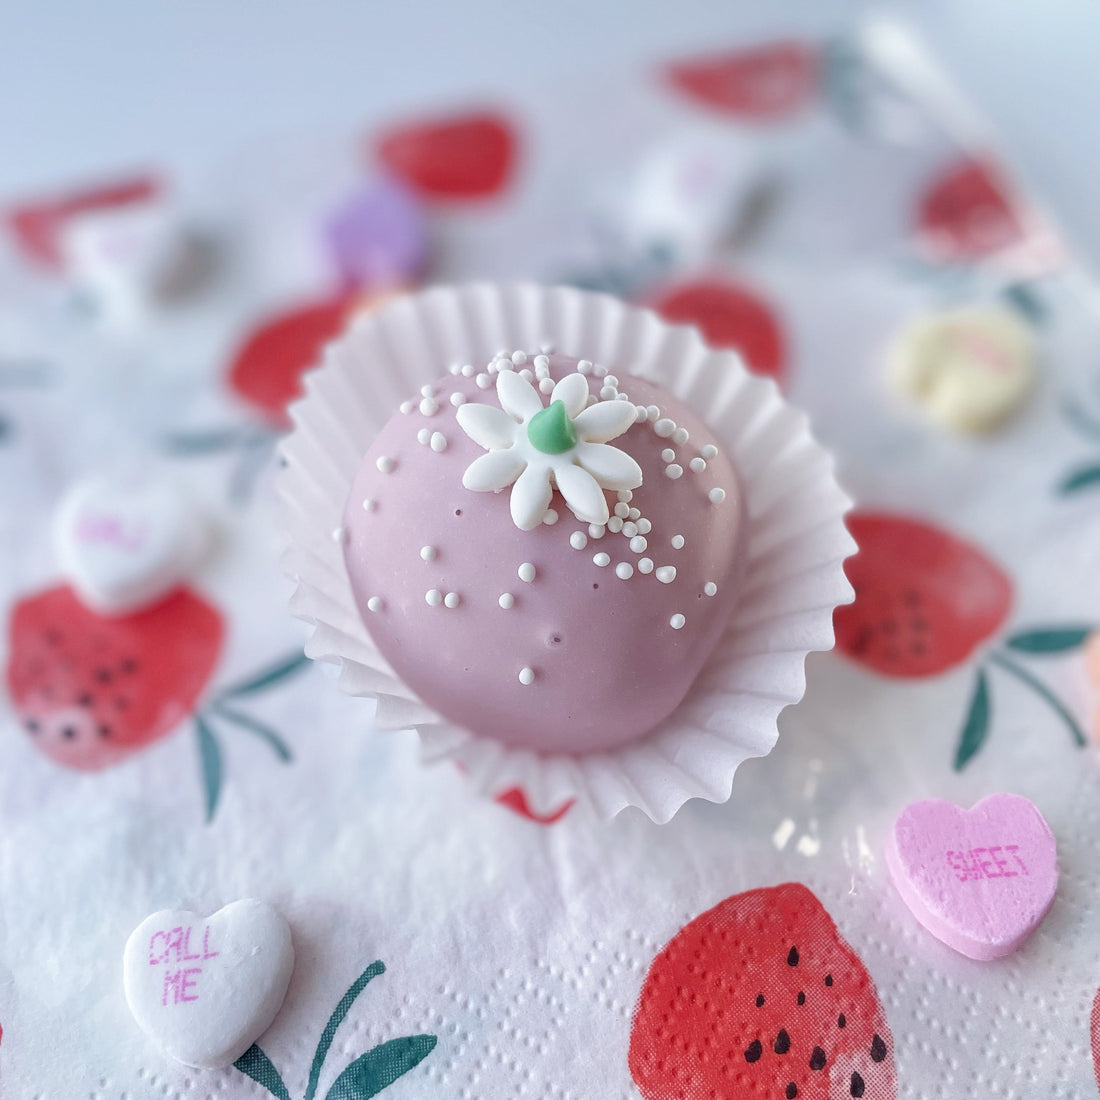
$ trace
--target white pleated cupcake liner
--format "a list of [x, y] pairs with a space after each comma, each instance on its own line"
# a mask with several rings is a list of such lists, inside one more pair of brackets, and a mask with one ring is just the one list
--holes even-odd
[[[689, 798], [726, 801], [741, 762], [768, 754], [776, 742], [778, 715], [804, 694], [807, 654], [833, 647], [832, 611], [854, 595], [842, 567], [856, 547], [843, 522], [852, 503], [836, 482], [832, 457], [814, 441], [805, 415], [785, 402], [773, 381], [750, 374], [736, 353], [708, 348], [693, 328], [663, 323], [655, 314], [601, 294], [526, 284], [473, 284], [429, 289], [357, 317], [345, 335], [326, 348], [321, 366], [305, 377], [305, 396], [290, 408], [295, 429], [283, 442], [279, 488], [289, 545], [283, 564], [296, 585], [291, 611], [314, 626], [306, 654], [340, 664], [339, 687], [353, 695], [377, 698], [376, 728], [418, 731], [426, 760], [449, 760], [461, 765], [478, 791], [490, 797], [519, 786], [534, 813], [550, 813], [572, 798], [607, 818], [636, 805], [656, 822], [667, 822]], [[369, 445], [399, 404], [444, 373], [453, 361], [485, 363], [501, 348], [537, 349], [545, 343], [564, 353], [605, 364], [612, 372], [650, 378], [693, 408], [720, 437], [742, 479], [748, 510], [748, 560], [742, 596], [725, 633], [680, 707], [641, 740], [609, 751], [577, 755], [542, 755], [510, 747], [455, 725], [424, 703], [394, 674], [371, 640], [356, 607], [336, 532], [355, 472]]]

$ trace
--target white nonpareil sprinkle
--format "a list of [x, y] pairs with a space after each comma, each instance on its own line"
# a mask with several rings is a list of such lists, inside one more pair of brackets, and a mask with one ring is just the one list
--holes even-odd
[[406, 415], [411, 414], [416, 407], [417, 403], [412, 400], [406, 400], [400, 404], [399, 408], [402, 413]]
[[552, 378], [544, 377], [539, 381], [539, 389], [542, 394], [551, 394], [556, 386]]
[[661, 460], [666, 463], [672, 463], [676, 457], [676, 452], [671, 448], [664, 448], [661, 452]]
[[685, 536], [678, 534], [673, 536], [670, 541], [673, 548], [678, 550], [683, 548], [685, 544]]
[[365, 498], [362, 503], [363, 510], [369, 512], [375, 510], [376, 504], [375, 500], [371, 498]]
[[584, 359], [580, 359], [577, 365], [577, 371], [583, 375], [587, 375], [591, 373], [593, 368], [592, 362]]
[[527, 583], [533, 582], [536, 576], [536, 570], [534, 564], [527, 562], [523, 562], [518, 569], [518, 578]]
[[449, 366], [449, 373], [452, 375], [458, 375], [461, 370], [461, 364], [456, 361]]
[[674, 442], [679, 445], [683, 445], [687, 443], [690, 437], [688, 430], [682, 427], [677, 427], [672, 436]]
[[533, 372], [529, 368], [525, 368], [519, 372], [520, 376], [530, 383], [534, 383], [535, 379]]
[[638, 534], [647, 535], [652, 531], [652, 523], [646, 518], [642, 517], [637, 520], [637, 524]]
[[619, 502], [615, 505], [614, 514], [620, 518], [625, 520], [628, 516], [631, 508], [627, 502]]
[[629, 546], [633, 553], [640, 554], [647, 550], [648, 544], [647, 539], [643, 536], [637, 535], [630, 539]]
[[593, 363], [593, 371], [597, 377], [602, 378], [606, 377], [608, 373], [607, 367], [601, 364], [597, 364]]
[[628, 562], [621, 562], [616, 565], [615, 572], [617, 577], [624, 580], [630, 579], [633, 575], [634, 571], [634, 567]]
[[675, 480], [679, 479], [683, 474], [683, 467], [676, 463], [666, 466], [665, 471], [666, 474], [670, 479]]
[[689, 464], [691, 470], [696, 473], [700, 473], [705, 471], [707, 467], [706, 461], [700, 457], [694, 457]]
[[395, 466], [395, 461], [392, 457], [383, 455], [376, 460], [376, 468], [383, 473], [391, 473]]
[[557, 523], [559, 518], [559, 513], [553, 509], [548, 509], [543, 517], [542, 522], [545, 525], [551, 526]]
[[592, 539], [599, 539], [603, 537], [605, 533], [605, 527], [602, 525], [590, 524], [588, 529], [589, 535]]
[[464, 364], [461, 369], [461, 374], [465, 377], [469, 378], [474, 376], [475, 370], [474, 366], [471, 364]]
[[630, 520], [635, 521], [640, 520], [641, 514], [641, 510], [635, 507], [630, 508], [629, 516]]
[[612, 515], [607, 524], [607, 530], [613, 533], [618, 533], [622, 528], [624, 522], [622, 518], [616, 515]]
[[653, 571], [654, 565], [652, 559], [645, 557], [638, 562], [638, 568], [641, 573], [645, 574], [649, 574]]
[[605, 385], [601, 388], [599, 396], [602, 401], [611, 401], [616, 400], [618, 396], [618, 391], [616, 387]]
[[421, 397], [427, 397], [432, 396], [433, 392], [433, 387], [429, 384], [425, 384], [420, 389], [420, 393]]
[[644, 423], [647, 419], [647, 411], [645, 407], [640, 405], [636, 406], [635, 417], [635, 424], [639, 424]]
[[377, 613], [381, 611], [384, 605], [382, 599], [377, 596], [372, 596], [367, 602], [367, 607], [369, 611]]
[[431, 436], [430, 443], [431, 450], [437, 453], [443, 452], [447, 448], [448, 444], [446, 437], [438, 432], [434, 432]]
[[676, 429], [676, 425], [673, 420], [666, 418], [662, 418], [657, 420], [654, 426], [654, 431], [659, 437], [666, 438], [672, 436]]
[[452, 609], [457, 607], [460, 602], [460, 596], [454, 592], [449, 592], [444, 598], [444, 603], [445, 607]]
[[535, 671], [530, 667], [525, 667], [519, 671], [518, 676], [519, 682], [525, 686], [532, 684], [535, 678]]
[[466, 399], [465, 395], [459, 392], [451, 393], [450, 400], [451, 405], [457, 408], [465, 403], [467, 399]]
[[437, 589], [432, 589], [426, 592], [425, 597], [426, 602], [429, 606], [436, 607], [443, 603], [443, 594]]
[[599, 567], [605, 567], [610, 564], [610, 557], [608, 553], [604, 552], [599, 552], [593, 556], [593, 563]]
[[549, 369], [549, 358], [544, 354], [539, 354], [534, 358], [533, 363], [536, 371], [545, 371]]
[[718, 448], [712, 444], [707, 444], [702, 447], [701, 452], [703, 459], [710, 459], [716, 457], [718, 453]]
[[417, 434], [417, 440], [422, 445], [428, 445], [432, 434], [430, 429], [426, 428], [421, 428]]
[[539, 351], [547, 355], [552, 354], [556, 351], [556, 346], [552, 341], [543, 340], [539, 345]]
[[620, 490], [617, 494], [617, 501], [624, 503], [628, 503], [632, 501], [633, 497], [633, 490]]
[[426, 416], [433, 416], [438, 410], [438, 404], [434, 398], [430, 397], [426, 397], [421, 400], [419, 407], [420, 412]]
[[629, 539], [632, 538], [638, 534], [637, 524], [632, 521], [625, 521], [622, 530], [622, 534]]
[[718, 588], [715, 582], [706, 582], [704, 586], [704, 592], [708, 597], [712, 597], [717, 594]]
[[512, 594], [507, 592], [500, 595], [497, 602], [502, 609], [510, 609], [514, 606], [515, 600]]
[[677, 613], [670, 618], [670, 626], [676, 630], [682, 629], [686, 622], [686, 618], [683, 614]]
[[587, 537], [582, 531], [574, 531], [570, 537], [570, 545], [575, 550], [582, 550], [586, 548], [588, 541]]
[[647, 408], [647, 417], [649, 421], [655, 423], [660, 417], [660, 410], [658, 406], [654, 405], [649, 405]]
[[655, 574], [658, 580], [662, 583], [668, 584], [674, 582], [676, 575], [676, 568], [672, 566], [662, 566], [657, 569]]
[[333, 530], [332, 535], [333, 541], [339, 543], [345, 542], [347, 533], [344, 527], [338, 526]]
[[437, 556], [437, 550], [434, 546], [426, 545], [420, 549], [420, 557], [425, 562], [429, 562], [435, 560]]
[[725, 490], [719, 487], [715, 487], [707, 494], [712, 503], [722, 503], [726, 498]]
[[527, 354], [522, 350], [515, 350], [511, 356], [512, 365], [521, 366], [527, 362]]
[[482, 389], [489, 389], [492, 385], [492, 377], [487, 373], [480, 373], [476, 376], [475, 381], [477, 386]]

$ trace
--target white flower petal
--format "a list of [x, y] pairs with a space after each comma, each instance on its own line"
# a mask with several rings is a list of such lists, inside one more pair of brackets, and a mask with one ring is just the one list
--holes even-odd
[[609, 518], [609, 510], [606, 498], [595, 480], [579, 466], [562, 464], [553, 468], [558, 489], [577, 518], [583, 522], [605, 525]]
[[526, 460], [520, 452], [512, 447], [506, 449], [490, 451], [474, 460], [465, 470], [462, 481], [464, 487], [474, 491], [498, 491], [510, 484], [524, 471]]
[[463, 432], [476, 443], [487, 450], [495, 450], [511, 446], [515, 439], [516, 424], [503, 410], [487, 405], [475, 403], [465, 403], [457, 408], [456, 419]]
[[579, 373], [573, 373], [565, 377], [555, 384], [550, 397], [550, 403], [561, 399], [570, 418], [576, 417], [585, 407], [589, 393], [587, 379]]
[[574, 453], [577, 461], [598, 483], [604, 489], [620, 491], [637, 488], [642, 484], [642, 471], [637, 462], [629, 455], [618, 448], [604, 444], [582, 443], [577, 446]]
[[605, 443], [625, 432], [635, 422], [636, 408], [630, 401], [601, 401], [580, 412], [574, 419], [574, 425], [580, 438], [592, 443]]
[[528, 531], [534, 529], [540, 525], [551, 502], [552, 490], [548, 469], [544, 467], [528, 465], [516, 482], [511, 491], [510, 508], [513, 521], [520, 530]]
[[531, 384], [516, 372], [506, 370], [499, 373], [497, 381], [497, 395], [503, 410], [515, 420], [523, 422], [543, 408], [541, 397]]

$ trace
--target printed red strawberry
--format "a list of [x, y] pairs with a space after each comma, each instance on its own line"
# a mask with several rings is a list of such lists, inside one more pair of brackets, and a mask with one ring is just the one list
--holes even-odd
[[52, 270], [60, 269], [62, 262], [59, 241], [66, 223], [79, 215], [147, 201], [155, 197], [161, 190], [159, 181], [145, 176], [57, 196], [41, 201], [23, 204], [8, 211], [7, 218], [17, 241], [27, 256], [40, 265]]
[[519, 787], [513, 787], [503, 792], [496, 797], [495, 801], [522, 817], [542, 825], [551, 825], [562, 819], [574, 805], [575, 799], [568, 799], [560, 805], [545, 813], [538, 813], [532, 808], [524, 791]]
[[513, 126], [504, 116], [486, 112], [472, 114], [425, 119], [394, 127], [382, 133], [375, 143], [376, 155], [387, 169], [426, 198], [447, 199], [485, 199], [505, 189], [513, 172], [518, 142]]
[[845, 566], [856, 595], [854, 603], [838, 608], [834, 617], [837, 649], [854, 660], [886, 675], [913, 678], [938, 674], [962, 662], [1002, 626], [1012, 605], [1012, 583], [1002, 569], [976, 548], [931, 525], [904, 517], [870, 512], [854, 512], [847, 524], [860, 550]]
[[774, 311], [762, 298], [742, 284], [716, 279], [697, 279], [662, 289], [648, 304], [670, 322], [696, 325], [707, 343], [716, 348], [731, 348], [740, 352], [751, 370], [783, 382], [787, 364], [787, 353], [784, 335]]
[[818, 84], [818, 55], [810, 46], [796, 42], [781, 42], [745, 50], [721, 53], [673, 64], [667, 70], [667, 78], [673, 86], [704, 106], [742, 119], [773, 120], [791, 115], [814, 97]]
[[301, 393], [301, 375], [311, 367], [319, 364], [323, 347], [343, 330], [353, 303], [352, 298], [343, 295], [294, 308], [267, 319], [249, 334], [232, 359], [229, 375], [229, 386], [279, 428], [290, 426], [285, 407]]
[[629, 1070], [645, 1100], [701, 1100], [716, 1097], [744, 1100], [893, 1100], [897, 1092], [892, 1036], [872, 979], [815, 895], [801, 884], [791, 883], [731, 896], [684, 927], [651, 963], [635, 1010], [629, 1050]]
[[939, 258], [951, 261], [978, 259], [1019, 242], [1025, 234], [1020, 218], [993, 166], [977, 160], [967, 159], [952, 166], [932, 183], [919, 200], [917, 215], [919, 232]]
[[[846, 563], [845, 569], [855, 591], [854, 603], [838, 608], [833, 617], [837, 649], [851, 659], [879, 673], [900, 678], [935, 676], [967, 660], [1002, 628], [1012, 605], [1013, 585], [1008, 575], [979, 549], [927, 523], [903, 516], [857, 511], [848, 517], [848, 527], [858, 545], [858, 553]], [[1003, 648], [987, 648], [976, 674], [970, 705], [957, 744], [953, 766], [960, 771], [977, 753], [987, 739], [992, 711], [988, 667], [995, 667], [1008, 674], [1043, 701], [1064, 724], [1080, 748], [1086, 739], [1074, 715], [1017, 657], [1065, 654], [1082, 646], [1094, 628], [1090, 625], [1058, 625], [1020, 631], [1004, 639]]]
[[110, 766], [170, 733], [193, 709], [219, 658], [224, 632], [223, 619], [216, 609], [188, 589], [179, 589], [154, 606], [123, 617], [106, 618], [87, 609], [68, 586], [60, 586], [25, 599], [15, 607], [10, 624], [10, 646], [6, 680], [11, 699], [36, 747], [59, 763], [88, 772]]

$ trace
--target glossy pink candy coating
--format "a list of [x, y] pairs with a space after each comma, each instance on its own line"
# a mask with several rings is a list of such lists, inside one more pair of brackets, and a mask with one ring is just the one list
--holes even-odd
[[[513, 524], [509, 509], [511, 486], [497, 493], [468, 491], [461, 482], [465, 468], [485, 451], [462, 432], [449, 397], [458, 391], [469, 401], [498, 406], [495, 386], [479, 389], [474, 378], [448, 375], [433, 386], [438, 412], [424, 416], [416, 396], [412, 413], [395, 413], [361, 461], [345, 510], [345, 559], [355, 598], [371, 637], [399, 677], [431, 708], [474, 733], [545, 753], [577, 753], [611, 748], [642, 736], [669, 715], [683, 699], [719, 639], [736, 604], [745, 558], [744, 498], [732, 465], [720, 449], [702, 472], [691, 471], [688, 463], [717, 438], [693, 412], [652, 383], [619, 373], [619, 387], [635, 405], [654, 405], [691, 434], [684, 446], [657, 435], [651, 422], [636, 424], [609, 443], [631, 454], [642, 468], [644, 481], [629, 503], [651, 521], [647, 550], [634, 552], [625, 534], [608, 532], [579, 551], [569, 543], [573, 532], [589, 533], [556, 491], [551, 504], [559, 521], [524, 533]], [[671, 584], [637, 571], [643, 557], [677, 569]], [[459, 595], [458, 607], [430, 606], [424, 596], [431, 589]], [[549, 370], [555, 380], [575, 371], [577, 360], [554, 355]], [[439, 453], [417, 439], [422, 428], [444, 435], [447, 447]], [[685, 473], [673, 481], [660, 454], [672, 446]], [[535, 566], [536, 578], [527, 584], [516, 573], [524, 562]], [[636, 572], [625, 581], [614, 573], [618, 562], [630, 563]], [[714, 504], [707, 495], [716, 486], [725, 490], [726, 500]], [[502, 592], [514, 595], [514, 606], [504, 610], [498, 602]], [[518, 677], [524, 667], [534, 670], [534, 682], [524, 685]], [[381, 455], [394, 460], [388, 474], [375, 465]], [[593, 555], [608, 552], [611, 564], [597, 567]], [[676, 613], [687, 619], [681, 630], [669, 624]], [[436, 549], [434, 560], [421, 560], [425, 545]], [[686, 538], [682, 550], [670, 544], [678, 533]], [[380, 610], [368, 610], [371, 597], [380, 597]], [[717, 594], [705, 595], [707, 581], [717, 584]], [[612, 515], [618, 494], [606, 492]], [[591, 376], [590, 388], [597, 393], [601, 383]]]

